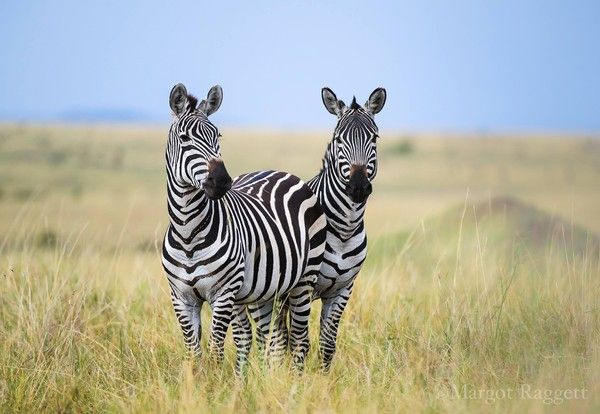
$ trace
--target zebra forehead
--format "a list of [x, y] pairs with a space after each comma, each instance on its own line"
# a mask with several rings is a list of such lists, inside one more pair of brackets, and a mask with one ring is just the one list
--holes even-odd
[[205, 129], [216, 130], [216, 128], [204, 113], [197, 110], [190, 113], [186, 116], [181, 119], [180, 123], [184, 129]]
[[354, 134], [354, 133], [358, 132], [368, 134], [373, 133], [377, 131], [377, 127], [372, 118], [361, 108], [361, 110], [351, 111], [355, 112], [341, 119], [337, 127], [337, 131], [342, 135], [350, 133]]

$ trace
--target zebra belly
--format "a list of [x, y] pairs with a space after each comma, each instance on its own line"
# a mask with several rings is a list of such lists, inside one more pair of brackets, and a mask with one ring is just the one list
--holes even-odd
[[[346, 241], [342, 241], [332, 234], [328, 232], [327, 237], [327, 246], [315, 288], [314, 298], [330, 297], [333, 296], [342, 289], [348, 286], [353, 282], [361, 268], [366, 256], [367, 252], [365, 240], [366, 236], [364, 232], [357, 235]], [[359, 247], [364, 244], [364, 248]]]
[[[211, 269], [203, 266], [197, 269], [194, 273], [188, 274], [183, 268], [173, 276], [169, 275], [171, 285], [177, 289], [181, 296], [194, 300], [201, 299], [211, 303], [218, 297], [218, 293], [220, 289], [227, 286], [227, 281], [233, 278], [236, 274], [217, 274], [211, 273]], [[273, 276], [272, 283], [265, 287], [266, 274], [253, 275], [251, 267], [246, 267], [243, 284], [239, 291], [235, 297], [235, 304], [262, 303], [271, 300], [288, 292], [297, 282], [297, 280], [284, 280], [281, 288], [281, 292], [278, 292], [278, 284], [280, 280], [280, 275]]]
[[[268, 302], [276, 298], [280, 298], [289, 292], [293, 286], [297, 283], [297, 280], [290, 282], [284, 282], [279, 292], [278, 286], [276, 283], [266, 287], [266, 290], [253, 288], [254, 284], [252, 278], [245, 277], [244, 284], [236, 296], [236, 304], [240, 304], [261, 303]], [[259, 282], [264, 280], [264, 276], [256, 276]], [[279, 280], [279, 276], [275, 278]]]
[[[276, 297], [281, 297], [286, 294], [298, 283], [299, 277], [293, 272], [282, 276], [282, 270], [278, 269], [268, 275], [264, 270], [255, 274], [253, 268], [253, 261], [248, 261], [244, 267], [244, 282], [235, 297], [235, 304], [263, 303], [272, 300]], [[201, 299], [211, 303], [215, 300], [220, 289], [227, 286], [227, 282], [236, 274], [215, 274], [212, 268], [201, 266], [193, 273], [189, 274], [183, 268], [177, 269], [170, 269], [173, 274], [168, 276], [172, 285], [177, 289], [182, 296], [192, 299]]]

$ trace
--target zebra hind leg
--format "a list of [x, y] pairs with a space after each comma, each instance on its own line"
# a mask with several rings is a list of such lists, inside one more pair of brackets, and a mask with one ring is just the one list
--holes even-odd
[[[285, 323], [285, 309], [274, 309], [276, 304], [272, 301], [256, 305], [250, 305], [250, 311], [251, 315], [257, 326], [257, 347], [261, 361], [266, 361], [271, 365], [280, 363], [287, 349], [287, 327]], [[275, 312], [275, 318], [272, 317]]]
[[279, 365], [283, 359], [285, 354], [288, 350], [288, 335], [289, 337], [287, 326], [288, 306], [285, 300], [276, 307], [275, 314], [275, 318], [273, 322], [270, 337], [268, 354], [270, 363]]
[[249, 306], [249, 312], [256, 325], [256, 342], [258, 354], [261, 362], [265, 361], [267, 357], [266, 343], [269, 336], [273, 307], [272, 301], [260, 304], [253, 304]]
[[200, 342], [201, 336], [201, 318], [200, 313], [203, 302], [199, 300], [191, 301], [180, 296], [175, 289], [171, 288], [171, 294], [172, 304], [183, 333], [185, 343], [190, 353], [194, 356], [199, 356], [201, 352]]
[[236, 348], [237, 353], [235, 371], [238, 376], [244, 376], [252, 343], [252, 329], [245, 306], [238, 306], [234, 311], [234, 318], [232, 322], [233, 338]]

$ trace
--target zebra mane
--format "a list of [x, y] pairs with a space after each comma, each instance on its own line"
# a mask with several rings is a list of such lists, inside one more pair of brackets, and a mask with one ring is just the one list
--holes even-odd
[[194, 96], [190, 94], [189, 93], [187, 97], [188, 103], [188, 108], [190, 108], [194, 110], [196, 109], [198, 103], [198, 99]]
[[362, 107], [358, 104], [357, 104], [355, 96], [353, 96], [353, 100], [350, 106], [350, 109], [357, 110], [355, 109], [359, 109]]
[[327, 145], [327, 147], [324, 155], [322, 159], [322, 164], [321, 169], [319, 174], [323, 173], [329, 166], [333, 164], [333, 160], [335, 156], [333, 153], [331, 148], [333, 144], [333, 141], [330, 141]]

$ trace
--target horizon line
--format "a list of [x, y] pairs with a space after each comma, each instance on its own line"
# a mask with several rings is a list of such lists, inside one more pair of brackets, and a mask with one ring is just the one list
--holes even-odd
[[[396, 136], [403, 136], [408, 139], [410, 135], [458, 137], [495, 137], [506, 136], [511, 137], [524, 136], [528, 137], [571, 136], [575, 138], [589, 138], [600, 139], [600, 130], [548, 128], [514, 128], [510, 127], [492, 128], [411, 128], [384, 127], [379, 128], [387, 135]], [[168, 128], [171, 122], [145, 121], [79, 121], [57, 120], [18, 120], [0, 119], [0, 127], [26, 127], [41, 128], [45, 127], [64, 128], [80, 128], [133, 129], [151, 129]], [[217, 127], [237, 133], [244, 132], [274, 134], [284, 133], [301, 134], [331, 133], [336, 125], [330, 127], [320, 126], [270, 126], [254, 124], [222, 124]]]

